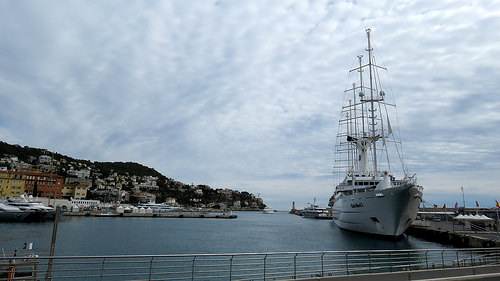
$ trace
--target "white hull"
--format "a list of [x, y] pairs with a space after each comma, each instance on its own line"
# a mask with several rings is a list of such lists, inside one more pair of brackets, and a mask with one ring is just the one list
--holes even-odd
[[415, 220], [422, 197], [422, 192], [411, 182], [401, 186], [368, 192], [358, 193], [346, 196], [342, 195], [333, 202], [332, 210], [333, 220], [335, 224], [344, 229], [371, 234], [385, 236], [395, 238], [401, 236], [411, 224]]

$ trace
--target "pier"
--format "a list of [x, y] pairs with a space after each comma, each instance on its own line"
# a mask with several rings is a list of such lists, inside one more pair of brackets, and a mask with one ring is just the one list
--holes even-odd
[[454, 223], [453, 221], [438, 221], [440, 222], [432, 221], [417, 221], [405, 232], [409, 235], [430, 241], [460, 247], [500, 247], [500, 236], [498, 231], [486, 229], [465, 230], [463, 225]]
[[133, 217], [156, 218], [202, 218], [225, 219], [234, 219], [238, 216], [230, 213], [214, 213], [192, 212], [177, 212], [155, 213], [114, 213], [92, 212], [66, 212], [62, 215], [67, 216], [74, 216], [97, 217], [107, 217], [128, 218]]

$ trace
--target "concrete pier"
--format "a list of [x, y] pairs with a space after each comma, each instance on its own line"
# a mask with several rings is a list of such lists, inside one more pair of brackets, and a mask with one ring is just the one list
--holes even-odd
[[454, 224], [452, 221], [441, 221], [437, 222], [433, 221], [426, 221], [423, 223], [420, 221], [416, 221], [406, 232], [408, 235], [443, 244], [447, 244], [459, 247], [487, 248], [490, 247], [500, 247], [500, 236], [498, 232], [491, 230], [482, 231], [464, 230], [463, 225]]
[[130, 217], [143, 217], [166, 218], [203, 218], [226, 219], [233, 219], [237, 218], [237, 215], [229, 214], [222, 214], [224, 213], [218, 214], [209, 213], [187, 212], [180, 212], [158, 213], [122, 213], [118, 214], [112, 213], [88, 212], [76, 212], [78, 213], [71, 212], [67, 212], [62, 215], [66, 216], [70, 216], [105, 217], [123, 217], [121, 218]]

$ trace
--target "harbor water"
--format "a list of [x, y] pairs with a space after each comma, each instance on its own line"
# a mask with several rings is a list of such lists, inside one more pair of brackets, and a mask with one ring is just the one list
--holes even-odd
[[[332, 221], [303, 218], [283, 212], [264, 214], [260, 212], [235, 212], [239, 218], [233, 219], [186, 218], [131, 218], [109, 217], [62, 217], [59, 222], [55, 252], [57, 256], [92, 255], [133, 255], [188, 254], [249, 253], [270, 252], [309, 251], [388, 249], [441, 249], [445, 246], [404, 235], [402, 239], [394, 242], [380, 239], [339, 229]], [[9, 257], [17, 248], [20, 255], [29, 251], [23, 249], [25, 243], [34, 243], [33, 253], [46, 257], [49, 253], [53, 226], [53, 221], [27, 223], [21, 222], [0, 222], [0, 249]]]

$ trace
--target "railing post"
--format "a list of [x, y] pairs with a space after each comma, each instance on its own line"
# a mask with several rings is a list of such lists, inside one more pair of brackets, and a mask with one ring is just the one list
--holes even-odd
[[349, 252], [347, 252], [345, 258], [346, 269], [347, 275], [351, 274], [349, 272], [349, 267], [348, 258]]
[[470, 250], [471, 262], [471, 266], [474, 266], [474, 263], [472, 250]]
[[369, 252], [368, 254], [368, 259], [369, 273], [371, 273], [371, 256]]
[[411, 264], [410, 253], [408, 250], [408, 270], [411, 271]]
[[152, 270], [152, 266], [154, 258], [155, 257], [151, 257], [150, 264], [149, 274], [149, 278], [148, 280], [150, 281], [151, 279]]
[[101, 269], [101, 273], [100, 280], [102, 280], [104, 272], [104, 270], [105, 262], [106, 258], [103, 258]]
[[321, 258], [321, 277], [324, 277], [324, 257], [325, 253], [322, 253]]
[[194, 280], [194, 276], [195, 264], [195, 260], [197, 256], [194, 256], [192, 262], [192, 279], [190, 280]]
[[390, 251], [389, 253], [389, 260], [390, 272], [392, 272], [392, 256]]
[[428, 255], [427, 257], [428, 251], [426, 251], [425, 254], [426, 268], [427, 269], [429, 269], [428, 262]]
[[232, 268], [234, 255], [232, 255], [230, 261], [230, 274], [229, 278], [230, 278], [229, 280], [231, 281], [232, 279]]
[[266, 264], [267, 256], [269, 255], [266, 254], [264, 258], [264, 269], [263, 267], [264, 271], [264, 275], [263, 278], [264, 276], [264, 281], [266, 281]]
[[460, 263], [459, 258], [458, 251], [456, 251], [457, 263], [457, 267], [460, 267]]
[[441, 251], [442, 264], [442, 268], [444, 268], [445, 267], [444, 262], [444, 251], [445, 250]]
[[296, 272], [296, 259], [298, 254], [295, 254], [294, 259], [294, 278], [292, 279], [297, 279]]

